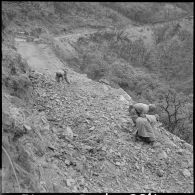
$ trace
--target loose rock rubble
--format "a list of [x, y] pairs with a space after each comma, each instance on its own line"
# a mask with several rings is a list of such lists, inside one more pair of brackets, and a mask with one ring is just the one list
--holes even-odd
[[[132, 121], [128, 114], [128, 106], [132, 103], [132, 99], [121, 89], [115, 89], [107, 85], [101, 83], [90, 80], [85, 75], [79, 74], [69, 69], [68, 74], [71, 81], [70, 85], [64, 82], [57, 83], [50, 75], [31, 72], [30, 76], [33, 86], [33, 102], [29, 109], [28, 115], [22, 110], [8, 104], [3, 104], [10, 108], [9, 112], [3, 113], [3, 117], [7, 119], [4, 125], [7, 133], [12, 131], [11, 125], [14, 124], [18, 127], [17, 136], [15, 136], [15, 145], [21, 147], [16, 147], [20, 156], [16, 164], [19, 180], [21, 184], [22, 192], [84, 192], [152, 192], [193, 192], [192, 172], [193, 170], [192, 148], [184, 142], [165, 130], [163, 127], [157, 127], [159, 131], [158, 142], [153, 147], [142, 142], [135, 142], [134, 137], [135, 129], [132, 125]], [[3, 143], [9, 145], [9, 139]], [[5, 190], [12, 191], [11, 186]]]
[[[141, 142], [133, 142], [132, 126], [128, 126], [131, 120], [128, 115], [128, 104], [129, 100], [125, 99], [125, 91], [122, 97], [122, 90], [119, 95], [118, 90], [110, 88], [106, 93], [102, 84], [93, 82], [89, 79], [72, 71], [72, 83], [69, 87], [66, 83], [56, 83], [43, 76], [38, 77], [35, 88], [36, 94], [35, 103], [34, 107], [40, 106], [45, 109], [38, 114], [36, 121], [44, 123], [40, 130], [36, 127], [45, 143], [44, 147], [49, 149], [42, 148], [40, 156], [47, 156], [48, 163], [55, 163], [62, 175], [66, 175], [65, 183], [57, 190], [56, 185], [49, 192], [66, 190], [66, 192], [102, 192], [106, 189], [109, 192], [127, 192], [131, 191], [136, 192], [144, 191], [140, 186], [148, 185], [154, 187], [149, 187], [147, 191], [150, 189], [157, 192], [161, 192], [165, 189], [176, 192], [185, 190], [176, 182], [175, 184], [173, 177], [178, 180], [184, 182], [184, 178], [190, 181], [191, 177], [190, 171], [186, 169], [182, 172], [184, 177], [178, 176], [181, 167], [178, 162], [183, 160], [176, 157], [182, 153], [184, 149], [175, 149], [174, 144], [178, 147], [175, 143], [167, 145], [164, 139], [171, 141], [165, 134], [162, 134], [162, 138], [155, 148]], [[185, 188], [189, 193], [192, 189], [190, 184], [186, 182], [185, 184], [189, 189]], [[84, 183], [77, 179], [79, 177], [83, 177]], [[57, 179], [61, 179], [60, 174]], [[171, 153], [167, 149], [171, 149]]]

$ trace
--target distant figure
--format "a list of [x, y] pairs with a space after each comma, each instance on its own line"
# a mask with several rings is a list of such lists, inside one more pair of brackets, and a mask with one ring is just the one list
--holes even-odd
[[71, 83], [68, 81], [67, 74], [67, 70], [65, 69], [63, 69], [64, 73], [64, 80], [69, 84]]
[[58, 70], [56, 73], [56, 77], [55, 78], [57, 82], [60, 82], [60, 78], [63, 82], [64, 79], [69, 85], [70, 83], [68, 80], [67, 76], [67, 72], [64, 68], [63, 70]]
[[55, 78], [57, 82], [60, 82], [60, 77], [63, 81], [63, 76], [64, 72], [60, 70], [59, 69], [56, 73], [56, 77]]

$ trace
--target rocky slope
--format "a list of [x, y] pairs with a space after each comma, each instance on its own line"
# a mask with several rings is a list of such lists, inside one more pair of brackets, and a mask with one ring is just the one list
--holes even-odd
[[[73, 44], [78, 38], [86, 33], [94, 33], [94, 29], [103, 29], [109, 25], [117, 27], [126, 26], [126, 32], [139, 38], [142, 34], [139, 27], [131, 30], [133, 22], [111, 9], [107, 8], [98, 3], [70, 3], [51, 3], [16, 2], [4, 3], [3, 5], [2, 84], [3, 93], [2, 98], [2, 168], [1, 172], [2, 178], [2, 192], [34, 192], [137, 192], [193, 192], [193, 148], [189, 144], [168, 132], [159, 124], [156, 127], [157, 144], [153, 147], [134, 140], [135, 129], [132, 125], [131, 119], [128, 115], [128, 106], [132, 99], [123, 89], [112, 88], [106, 80], [102, 80], [102, 83], [93, 81], [84, 74], [80, 74], [69, 67], [65, 62], [67, 58], [74, 57], [77, 53]], [[13, 40], [16, 32], [25, 30], [30, 32], [35, 30], [39, 26], [42, 30], [39, 40], [27, 42], [22, 38]], [[60, 83], [55, 82], [55, 71], [64, 67], [67, 69], [70, 85], [64, 82]], [[64, 59], [59, 59], [53, 51], [57, 51], [60, 46], [63, 50]], [[146, 44], [152, 45], [151, 36], [151, 31], [146, 29]], [[65, 27], [69, 33], [62, 34]]]
[[[156, 130], [158, 144], [154, 147], [142, 143], [134, 141], [134, 134], [135, 130], [132, 126], [130, 117], [128, 115], [128, 104], [133, 100], [121, 89], [116, 89], [112, 88], [108, 85], [90, 80], [86, 75], [77, 73], [67, 67], [69, 80], [71, 84], [63, 83], [56, 83], [54, 77], [56, 68], [49, 69], [52, 63], [58, 68], [64, 66], [47, 47], [42, 44], [34, 45], [39, 48], [39, 53], [31, 48], [33, 43], [20, 43], [17, 47], [18, 53], [26, 49], [26, 54], [22, 52], [24, 58], [26, 58], [29, 65], [36, 72], [30, 72], [29, 77], [33, 86], [33, 103], [28, 107], [22, 107], [17, 101], [11, 101], [11, 96], [3, 94], [3, 115], [5, 118], [3, 137], [3, 145], [12, 158], [19, 184], [22, 192], [193, 192], [193, 171], [192, 146], [183, 141], [168, 132], [163, 128], [159, 126]], [[3, 151], [3, 192], [18, 192], [19, 189], [8, 159], [6, 153]], [[46, 63], [48, 66], [48, 72], [40, 68], [45, 68]], [[15, 132], [10, 131], [13, 124], [14, 125]]]

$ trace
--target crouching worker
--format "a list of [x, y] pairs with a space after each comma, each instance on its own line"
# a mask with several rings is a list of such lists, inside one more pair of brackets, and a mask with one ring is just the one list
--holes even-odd
[[138, 118], [136, 120], [137, 133], [136, 134], [136, 141], [141, 140], [152, 145], [153, 145], [155, 141], [155, 137], [153, 129], [147, 118], [145, 116], [141, 115], [138, 112]]
[[134, 104], [129, 106], [129, 113], [134, 124], [135, 127], [137, 117], [137, 113], [141, 113], [139, 114], [142, 115], [142, 116], [148, 113], [151, 113], [155, 111], [156, 107], [154, 104], [149, 104], [149, 105], [141, 103], [136, 103]]
[[68, 80], [67, 76], [67, 72], [64, 68], [63, 70], [58, 70], [56, 73], [56, 77], [55, 78], [57, 82], [60, 82], [60, 78], [63, 82], [64, 79], [69, 85], [70, 83]]

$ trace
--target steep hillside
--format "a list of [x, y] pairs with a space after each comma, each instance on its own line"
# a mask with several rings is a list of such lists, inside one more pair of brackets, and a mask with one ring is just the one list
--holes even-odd
[[[172, 33], [178, 24], [172, 24], [167, 23], [168, 32], [163, 35], [164, 38], [157, 44], [157, 36], [160, 37], [159, 33], [162, 27], [157, 25], [149, 28], [149, 32], [148, 27], [140, 27], [138, 31], [138, 27], [127, 28], [123, 32], [106, 29], [93, 33], [88, 32], [86, 36], [79, 37], [74, 35], [58, 37], [58, 47], [54, 47], [55, 53], [59, 58], [77, 71], [87, 74], [89, 78], [93, 79], [97, 81], [103, 78], [107, 80], [112, 87], [121, 87], [133, 98], [146, 103], [156, 102], [161, 107], [166, 108], [166, 97], [169, 93], [168, 91], [173, 90], [171, 93], [175, 93], [176, 100], [174, 104], [171, 97], [168, 101], [172, 102], [168, 109], [171, 116], [167, 115], [165, 110], [160, 109], [158, 114], [161, 116], [162, 121], [171, 132], [176, 134], [190, 143], [193, 143], [192, 136], [183, 136], [188, 131], [187, 135], [192, 135], [191, 117], [193, 105], [190, 109], [187, 105], [192, 101], [191, 96], [193, 90], [193, 86], [191, 82], [193, 77], [193, 65], [192, 61], [193, 57], [193, 48], [192, 41], [193, 37], [191, 33], [182, 29], [175, 33]], [[181, 119], [181, 123], [177, 123], [177, 119], [172, 118], [175, 113]], [[143, 41], [140, 36], [144, 36], [147, 30], [149, 33], [148, 37]], [[178, 103], [184, 105], [179, 107], [179, 112], [175, 109]], [[71, 48], [71, 55], [67, 54], [67, 48]], [[172, 117], [171, 122], [167, 123], [168, 117]], [[132, 38], [130, 34], [133, 33], [136, 35]], [[156, 32], [155, 36], [151, 35]], [[82, 34], [86, 34], [87, 31]], [[148, 48], [148, 42], [150, 45]]]
[[125, 2], [121, 3], [117, 2], [113, 3], [109, 2], [102, 3], [102, 4], [120, 13], [126, 17], [130, 19], [136, 24], [140, 25], [147, 24], [151, 24], [165, 22], [172, 20], [176, 20], [181, 17], [183, 17], [187, 15], [192, 14], [193, 11], [192, 4], [186, 3], [180, 3], [176, 4], [172, 3], [158, 2], [148, 2], [140, 3], [136, 2], [128, 3]]
[[[55, 193], [62, 192], [146, 192], [182, 192], [186, 193], [193, 192], [193, 149], [192, 145], [193, 109], [192, 96], [187, 97], [180, 92], [185, 85], [185, 94], [191, 94], [193, 88], [191, 83], [192, 49], [192, 19], [180, 18], [193, 13], [188, 4], [150, 3], [113, 3], [112, 7], [108, 3], [88, 2], [2, 2], [2, 39], [2, 123], [2, 193], [19, 192], [28, 193], [51, 192]], [[156, 102], [162, 110], [169, 103], [170, 114], [178, 103], [176, 117], [182, 122], [177, 123], [173, 120], [168, 121], [166, 111], [160, 110], [160, 121], [155, 127], [156, 143], [153, 147], [142, 142], [134, 142], [136, 128], [132, 126], [132, 120], [128, 114], [128, 106], [133, 101], [141, 101], [147, 103]], [[55, 71], [66, 68], [70, 84], [65, 82], [57, 83], [55, 79]], [[164, 68], [170, 61], [180, 77], [180, 84], [172, 72], [172, 67], [166, 76]], [[169, 78], [174, 76], [172, 84], [178, 91], [170, 91], [171, 87], [165, 76]], [[137, 14], [139, 21], [124, 10], [127, 8]], [[164, 19], [164, 14], [167, 9], [171, 14]], [[155, 17], [153, 22], [150, 15], [154, 10]], [[135, 23], [144, 24], [136, 27]], [[177, 29], [178, 22], [182, 28]], [[158, 9], [162, 10], [159, 16]], [[166, 63], [164, 59], [171, 60]]]
[[36, 27], [42, 27], [47, 30], [55, 34], [58, 34], [66, 32], [71, 32], [71, 30], [78, 28], [86, 27], [91, 28], [96, 28], [98, 29], [107, 26], [111, 26], [120, 27], [128, 23], [129, 23], [128, 19], [122, 16], [111, 9], [102, 6], [98, 3], [94, 2], [50, 2], [45, 3], [41, 2], [5, 2], [2, 4], [3, 10], [2, 8], [3, 24], [3, 29], [9, 32], [15, 32], [19, 29], [29, 31]]
[[[128, 115], [128, 104], [133, 100], [121, 89], [114, 89], [107, 85], [92, 81], [84, 75], [79, 74], [66, 67], [68, 71], [68, 77], [71, 84], [61, 83], [56, 83], [54, 79], [55, 71], [63, 65], [58, 59], [51, 55], [51, 51], [46, 44], [39, 44], [32, 47], [32, 43], [20, 42], [17, 45], [17, 50], [36, 72], [29, 75], [33, 84], [34, 92], [34, 101], [32, 107], [28, 109], [15, 106], [15, 103], [10, 103], [10, 95], [3, 96], [3, 104], [7, 106], [3, 110], [8, 122], [15, 121], [20, 122], [17, 127], [21, 134], [13, 137], [13, 133], [8, 129], [10, 125], [4, 126], [4, 133], [3, 146], [11, 153], [19, 183], [22, 192], [139, 192], [192, 192], [192, 146], [186, 143], [175, 136], [169, 133], [163, 127], [158, 127], [155, 132], [158, 139], [158, 144], [153, 148], [140, 142], [135, 143], [134, 138], [134, 130], [131, 124], [131, 120]], [[3, 184], [5, 192], [17, 191], [19, 190], [11, 171], [7, 166], [9, 163], [4, 153], [3, 156], [6, 177]], [[56, 64], [55, 68], [50, 69], [50, 64]], [[9, 185], [14, 182], [15, 190]], [[46, 65], [48, 65], [47, 74], [45, 71]]]

